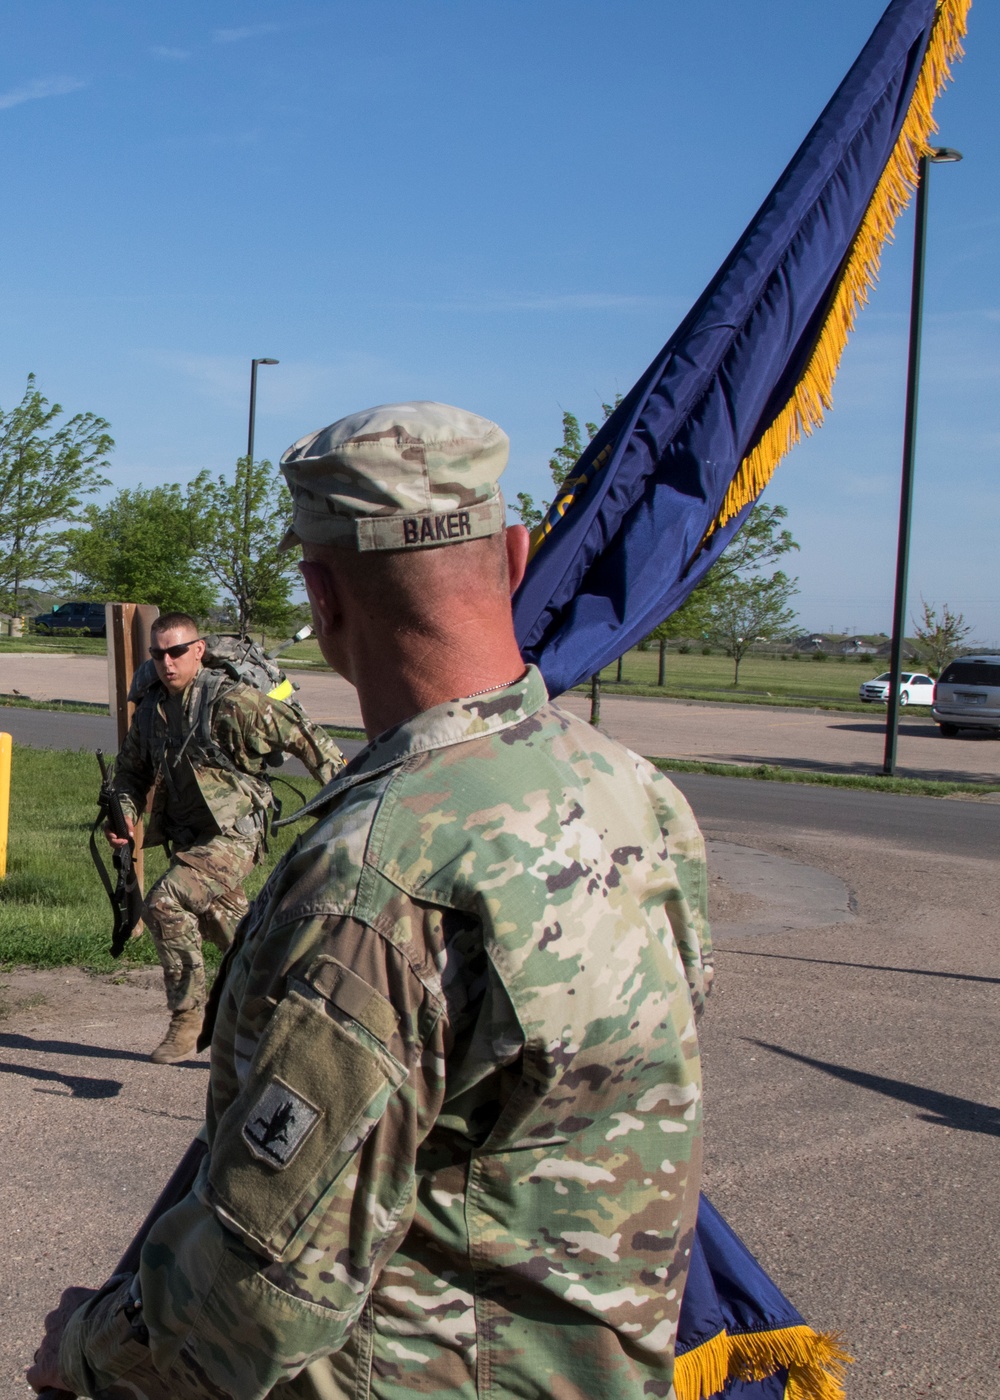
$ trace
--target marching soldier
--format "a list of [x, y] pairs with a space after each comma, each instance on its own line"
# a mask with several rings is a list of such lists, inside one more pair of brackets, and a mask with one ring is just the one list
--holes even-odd
[[[144, 812], [148, 792], [154, 790], [146, 844], [162, 841], [171, 852], [171, 866], [149, 891], [142, 911], [162, 965], [170, 1022], [164, 1038], [151, 1054], [153, 1062], [167, 1064], [182, 1060], [195, 1050], [206, 998], [202, 938], [226, 950], [247, 907], [243, 884], [260, 857], [273, 793], [265, 771], [268, 758], [283, 752], [297, 755], [316, 779], [327, 783], [345, 763], [337, 745], [299, 710], [202, 664], [206, 646], [192, 617], [175, 611], [160, 616], [153, 624], [150, 652], [157, 677], [138, 704], [115, 767], [115, 782], [129, 826]], [[108, 826], [104, 829], [111, 845], [125, 844]]]

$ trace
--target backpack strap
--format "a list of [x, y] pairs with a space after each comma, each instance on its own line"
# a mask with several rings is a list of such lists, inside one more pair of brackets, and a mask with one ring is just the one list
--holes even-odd
[[259, 822], [259, 830], [265, 853], [268, 849], [269, 822], [266, 814], [268, 806], [275, 807], [275, 796], [269, 779], [262, 774], [248, 773], [233, 762], [232, 758], [213, 739], [212, 728], [217, 703], [238, 684], [246, 684], [227, 662], [201, 671], [196, 683], [198, 687], [192, 701], [191, 726], [178, 755], [178, 762], [192, 740], [199, 755], [210, 765], [221, 769], [252, 785], [261, 783], [267, 790], [269, 802], [264, 802], [255, 788], [251, 785], [251, 795], [254, 800], [255, 822]]

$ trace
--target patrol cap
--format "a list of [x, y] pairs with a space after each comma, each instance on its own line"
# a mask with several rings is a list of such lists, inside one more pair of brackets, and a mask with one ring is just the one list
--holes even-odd
[[357, 412], [299, 440], [283, 454], [280, 464], [293, 499], [293, 520], [280, 545], [284, 550], [307, 541], [362, 551], [419, 548], [466, 541], [499, 533], [505, 524], [505, 508], [497, 483], [508, 457], [509, 438], [496, 424], [473, 413], [431, 400], [377, 406]]

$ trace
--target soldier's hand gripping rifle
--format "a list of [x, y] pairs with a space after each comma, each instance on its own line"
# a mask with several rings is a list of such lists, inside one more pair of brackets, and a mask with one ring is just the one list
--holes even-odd
[[[113, 784], [113, 772], [106, 764], [102, 750], [98, 749], [97, 754], [102, 780], [98, 801], [99, 813], [90, 835], [90, 852], [112, 906], [114, 920], [111, 952], [114, 957], [121, 956], [142, 914], [143, 896], [135, 867], [134, 844], [119, 796]], [[117, 876], [114, 886], [99, 854], [96, 838], [97, 829], [106, 823], [126, 844], [114, 846], [113, 863]]]

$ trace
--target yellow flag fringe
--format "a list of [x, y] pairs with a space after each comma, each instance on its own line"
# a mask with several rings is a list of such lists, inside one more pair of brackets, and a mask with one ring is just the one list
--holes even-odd
[[675, 1364], [674, 1383], [677, 1400], [708, 1400], [722, 1391], [729, 1379], [762, 1380], [781, 1369], [789, 1371], [784, 1400], [844, 1400], [843, 1381], [846, 1367], [853, 1359], [840, 1344], [837, 1334], [815, 1332], [806, 1324], [777, 1330], [730, 1335], [725, 1331], [678, 1357]]
[[729, 1377], [729, 1364], [731, 1352], [731, 1339], [724, 1330], [715, 1336], [677, 1357], [675, 1362], [674, 1385], [677, 1400], [706, 1400], [722, 1391]]
[[951, 64], [962, 57], [970, 0], [939, 0], [932, 31], [903, 126], [851, 247], [810, 361], [791, 397], [739, 467], [706, 538], [760, 496], [783, 457], [806, 435], [822, 424], [825, 412], [832, 407], [832, 388], [841, 357], [860, 310], [877, 281], [883, 245], [893, 238], [895, 222], [909, 203], [917, 184], [919, 158], [929, 150], [929, 139], [938, 129], [933, 117], [933, 102], [951, 77]]

